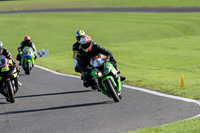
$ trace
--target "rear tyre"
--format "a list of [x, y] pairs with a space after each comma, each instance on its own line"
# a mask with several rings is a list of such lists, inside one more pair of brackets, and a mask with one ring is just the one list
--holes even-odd
[[10, 103], [14, 103], [15, 102], [14, 91], [13, 87], [10, 80], [8, 80], [6, 81], [7, 89], [8, 96]]
[[113, 85], [111, 80], [109, 79], [108, 78], [105, 82], [105, 85], [113, 99], [114, 99], [115, 102], [119, 102], [121, 98], [119, 97], [117, 91]]

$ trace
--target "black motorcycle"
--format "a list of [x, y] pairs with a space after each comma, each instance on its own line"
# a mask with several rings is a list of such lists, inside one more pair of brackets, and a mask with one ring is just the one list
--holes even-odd
[[15, 101], [15, 93], [18, 91], [19, 87], [18, 77], [19, 73], [16, 69], [11, 59], [7, 59], [5, 56], [1, 55], [0, 58], [0, 90], [1, 94], [5, 96], [7, 101], [11, 103], [14, 103]]

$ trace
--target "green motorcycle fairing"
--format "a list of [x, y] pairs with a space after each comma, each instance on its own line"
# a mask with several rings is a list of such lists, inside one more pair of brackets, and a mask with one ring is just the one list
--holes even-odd
[[[25, 47], [22, 53], [22, 58], [24, 61], [23, 60], [25, 66], [27, 63], [28, 62], [30, 62], [30, 65], [34, 65], [34, 57], [35, 59], [32, 48], [30, 47]], [[24, 58], [24, 56], [25, 52], [29, 52], [27, 51], [31, 51], [31, 58]]]
[[[119, 90], [117, 90], [119, 94], [121, 91], [122, 84], [120, 78], [120, 77], [117, 73], [117, 71], [110, 62], [107, 62], [104, 67], [103, 71], [104, 71], [104, 74], [100, 74], [98, 73], [102, 73], [101, 71], [97, 69], [93, 69], [92, 72], [91, 71], [93, 77], [97, 79], [99, 78], [103, 78], [101, 79], [101, 83], [103, 87], [103, 88], [100, 87], [101, 92], [109, 97], [110, 97], [110, 93], [109, 95], [108, 90], [106, 87], [104, 83], [104, 81], [109, 79], [113, 82], [111, 83]], [[117, 80], [117, 83], [116, 83], [114, 78], [108, 73], [112, 72], [114, 76], [115, 74], [117, 77], [116, 76]]]

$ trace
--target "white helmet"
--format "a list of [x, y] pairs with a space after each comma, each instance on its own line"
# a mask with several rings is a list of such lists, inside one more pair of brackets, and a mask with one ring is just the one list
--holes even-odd
[[82, 36], [80, 40], [81, 46], [82, 49], [86, 52], [88, 52], [91, 48], [93, 44], [93, 42], [91, 41], [93, 41], [90, 36], [86, 35]]
[[3, 44], [0, 40], [0, 53], [4, 52], [3, 51]]

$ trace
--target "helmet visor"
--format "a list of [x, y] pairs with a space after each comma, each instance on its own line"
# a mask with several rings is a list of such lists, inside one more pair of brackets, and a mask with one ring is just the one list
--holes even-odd
[[30, 40], [25, 40], [25, 43], [28, 44], [30, 43]]

